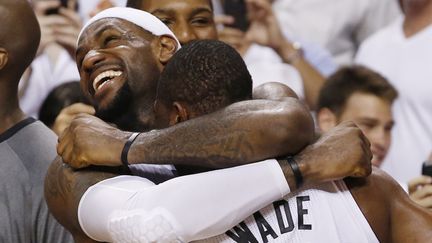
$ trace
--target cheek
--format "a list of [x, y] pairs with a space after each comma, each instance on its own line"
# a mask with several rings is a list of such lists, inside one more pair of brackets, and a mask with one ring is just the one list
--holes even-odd
[[385, 143], [387, 146], [387, 148], [390, 147], [392, 141], [392, 137], [391, 132], [386, 132], [385, 137]]
[[196, 35], [200, 40], [205, 39], [215, 40], [218, 39], [216, 28], [212, 27], [209, 27], [205, 28], [196, 28], [195, 31]]

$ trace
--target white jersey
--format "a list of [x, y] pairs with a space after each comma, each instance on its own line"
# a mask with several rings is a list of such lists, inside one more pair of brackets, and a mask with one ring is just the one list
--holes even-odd
[[364, 216], [343, 181], [336, 181], [317, 186], [312, 189], [305, 190], [300, 192], [295, 196], [285, 197], [283, 200], [277, 201], [257, 212], [224, 234], [196, 242], [210, 243], [231, 242], [253, 243], [264, 242], [297, 242], [301, 243], [314, 242], [338, 242], [349, 243], [372, 242], [379, 242]]

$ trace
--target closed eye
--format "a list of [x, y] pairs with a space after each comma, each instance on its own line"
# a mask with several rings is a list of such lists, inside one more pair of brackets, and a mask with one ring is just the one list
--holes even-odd
[[111, 35], [109, 36], [108, 36], [105, 38], [103, 43], [105, 47], [106, 46], [109, 45], [111, 43], [116, 41], [120, 39], [118, 36]]
[[165, 18], [160, 18], [161, 22], [162, 22], [166, 25], [168, 26], [174, 23], [173, 22], [171, 19]]
[[211, 22], [210, 19], [206, 18], [194, 18], [191, 22], [193, 23], [191, 24], [202, 25], [207, 25]]

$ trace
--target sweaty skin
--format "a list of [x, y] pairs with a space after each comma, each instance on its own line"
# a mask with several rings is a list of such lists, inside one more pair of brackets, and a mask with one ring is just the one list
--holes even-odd
[[[231, 166], [242, 162], [248, 152], [255, 151], [248, 162], [252, 162], [262, 158], [298, 152], [314, 139], [313, 123], [307, 110], [296, 98], [272, 100], [256, 100], [240, 102], [221, 110], [217, 113], [182, 123], [178, 126], [158, 131], [149, 147], [170, 143], [166, 146], [175, 146], [175, 152], [157, 154], [151, 159], [158, 158], [158, 162], [183, 163], [186, 157], [191, 165], [198, 163], [211, 167]], [[131, 86], [134, 93], [126, 98], [138, 96], [141, 91], [144, 95], [139, 96], [142, 102], [129, 101], [131, 105], [113, 120], [119, 127], [124, 129], [124, 118], [128, 118], [129, 122], [128, 126], [139, 128], [143, 132], [152, 120], [152, 105], [146, 104], [156, 93], [154, 82], [158, 76], [154, 70], [139, 76], [137, 71], [142, 69], [141, 63], [155, 62], [154, 68], [160, 71], [173, 53], [173, 40], [166, 36], [160, 37], [150, 36], [142, 30], [127, 31], [134, 26], [119, 20], [108, 19], [104, 21], [110, 25], [103, 34], [91, 30], [84, 34], [77, 51], [77, 61], [81, 76], [82, 86], [91, 96], [95, 94], [92, 84], [92, 77], [104, 70], [114, 67], [121, 70], [127, 78], [114, 79], [112, 84], [105, 84], [105, 90], [96, 100], [102, 108], [111, 108], [112, 101], [116, 101], [114, 91], [121, 89], [121, 85], [126, 83]], [[341, 127], [322, 141], [307, 147], [297, 158], [304, 176], [306, 184], [352, 176], [367, 176], [370, 172], [370, 157], [369, 144], [357, 127], [350, 123]], [[58, 149], [64, 160], [73, 163], [77, 162], [82, 167], [99, 160], [104, 161], [104, 156], [117, 162], [120, 158], [120, 152], [129, 133], [120, 131], [93, 117], [83, 116], [75, 121], [60, 138]], [[53, 164], [47, 177], [45, 194], [50, 207], [59, 221], [74, 233], [78, 239], [81, 232], [76, 220], [76, 206], [85, 188], [95, 183], [94, 175], [100, 173], [90, 169], [76, 171], [65, 165], [58, 159]], [[291, 170], [285, 169], [285, 175], [293, 191], [296, 187]], [[198, 141], [205, 141], [208, 145], [204, 152], [195, 150]], [[185, 141], [179, 138], [179, 130], [183, 134], [194, 134], [194, 140]], [[341, 151], [353, 151], [347, 155], [349, 163], [338, 159]], [[144, 46], [137, 42], [132, 42], [126, 38], [131, 36], [135, 39], [143, 39], [151, 48]], [[336, 147], [340, 147], [322, 159], [321, 153]], [[317, 164], [333, 164], [332, 168], [322, 170]], [[80, 149], [84, 147], [92, 149], [87, 153], [81, 154]], [[281, 128], [276, 132], [269, 132], [269, 127], [276, 129]], [[113, 175], [104, 173], [99, 179]], [[144, 140], [137, 140], [137, 144], [145, 144]], [[79, 146], [85, 141], [89, 142], [85, 147]], [[217, 159], [208, 156], [221, 154]], [[156, 132], [148, 132], [147, 136], [152, 136]], [[121, 34], [123, 30], [131, 34]], [[247, 145], [238, 141], [249, 142]], [[242, 132], [237, 132], [240, 127]]]

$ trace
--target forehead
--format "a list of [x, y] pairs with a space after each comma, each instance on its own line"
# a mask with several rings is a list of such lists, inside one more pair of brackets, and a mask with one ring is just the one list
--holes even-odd
[[385, 99], [372, 94], [361, 93], [357, 92], [350, 96], [345, 105], [344, 110], [342, 116], [348, 116], [352, 118], [355, 117], [363, 117], [378, 118], [392, 119], [391, 107], [391, 103]]
[[133, 33], [139, 36], [145, 37], [149, 35], [140, 27], [128, 21], [122, 19], [116, 18], [104, 18], [97, 21], [88, 26], [79, 39], [78, 46], [85, 42], [94, 40], [102, 36], [106, 32], [116, 32], [120, 34], [129, 33]]
[[208, 9], [212, 12], [212, 7], [211, 0], [142, 0], [141, 5], [141, 10], [152, 12], [159, 9], [171, 9], [179, 11], [182, 10], [191, 10], [191, 11], [198, 8], [204, 8]]

